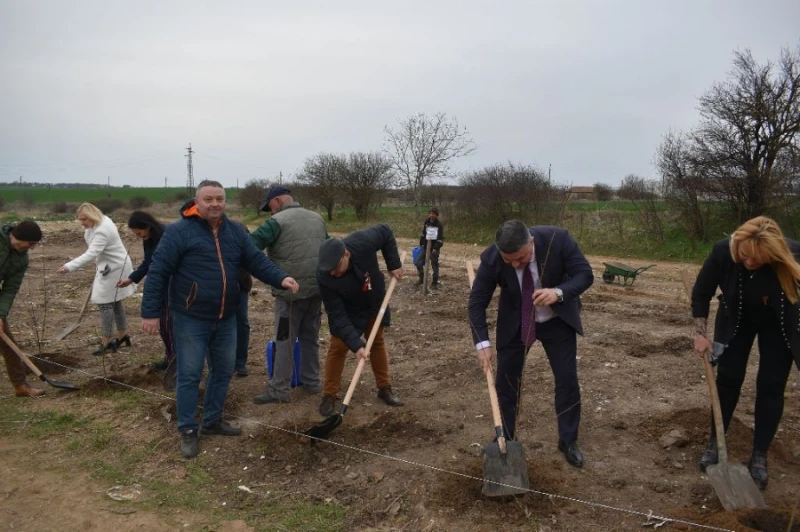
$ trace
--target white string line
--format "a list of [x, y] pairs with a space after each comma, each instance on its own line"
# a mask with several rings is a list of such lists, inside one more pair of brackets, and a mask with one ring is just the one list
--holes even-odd
[[[326, 443], [346, 449], [406, 464], [472, 480], [483, 482], [547, 497], [551, 499], [558, 499], [578, 503], [597, 508], [615, 511], [646, 518], [650, 521], [657, 520], [666, 523], [676, 523], [704, 529], [725, 532], [736, 532], [732, 530], [669, 517], [654, 515], [652, 511], [647, 513], [630, 509], [615, 507], [610, 505], [542, 491], [529, 488], [527, 489], [446, 469], [440, 467], [395, 456], [381, 453], [326, 439], [313, 437], [301, 432], [276, 426], [250, 418], [228, 414], [229, 418], [246, 422], [287, 433], [292, 435]], [[100, 379], [147, 394], [176, 402], [175, 398], [111, 379], [95, 375], [79, 368], [74, 368], [30, 354], [34, 359], [91, 376], [96, 379]]]

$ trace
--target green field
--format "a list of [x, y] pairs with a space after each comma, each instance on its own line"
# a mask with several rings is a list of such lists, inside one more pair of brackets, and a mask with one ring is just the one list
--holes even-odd
[[[36, 187], [0, 186], [0, 196], [8, 203], [18, 202], [26, 198], [32, 199], [33, 203], [49, 203], [61, 201], [72, 203], [90, 202], [100, 199], [108, 198], [126, 201], [137, 196], [144, 196], [154, 203], [163, 202], [169, 198], [186, 192], [186, 187], [97, 187], [76, 188]], [[239, 189], [227, 189], [228, 199], [235, 199]]]

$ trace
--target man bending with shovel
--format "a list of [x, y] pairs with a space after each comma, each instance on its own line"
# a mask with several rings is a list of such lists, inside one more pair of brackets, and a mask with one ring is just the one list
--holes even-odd
[[370, 353], [366, 353], [366, 344], [361, 335], [370, 331], [379, 313], [386, 290], [385, 282], [378, 263], [377, 252], [381, 251], [390, 274], [398, 280], [403, 276], [402, 266], [395, 238], [391, 229], [386, 224], [379, 224], [350, 234], [343, 239], [329, 239], [320, 246], [318, 281], [324, 307], [328, 316], [331, 339], [326, 362], [323, 389], [323, 398], [318, 411], [324, 417], [331, 416], [334, 410], [341, 377], [348, 352], [353, 351], [359, 359], [369, 357], [378, 387], [378, 397], [390, 406], [400, 406], [403, 402], [392, 392], [388, 366], [388, 356], [383, 339], [383, 329], [390, 324], [390, 313], [387, 309], [382, 319]]
[[522, 221], [512, 220], [499, 225], [494, 244], [484, 250], [469, 299], [468, 312], [473, 338], [484, 372], [490, 370], [495, 353], [489, 341], [486, 311], [496, 287], [501, 286], [496, 332], [497, 358], [496, 389], [502, 416], [504, 436], [509, 440], [515, 440], [515, 426], [521, 392], [521, 383], [526, 354], [537, 338], [541, 341], [555, 378], [555, 401], [559, 438], [558, 447], [572, 466], [583, 467], [584, 459], [577, 442], [581, 410], [576, 358], [577, 350], [576, 333], [582, 334], [579, 296], [593, 284], [593, 275], [591, 267], [576, 243], [565, 229], [548, 226], [527, 227]]
[[[0, 316], [3, 332], [13, 341], [7, 318], [20, 287], [29, 262], [28, 251], [36, 245], [42, 238], [42, 232], [38, 224], [32, 221], [24, 221], [14, 226], [4, 226], [0, 232], [0, 281], [3, 285], [0, 289]], [[4, 342], [0, 341], [0, 350], [4, 357], [9, 378], [13, 386], [17, 397], [36, 397], [44, 395], [46, 391], [31, 387], [27, 381], [25, 365], [18, 355]]]

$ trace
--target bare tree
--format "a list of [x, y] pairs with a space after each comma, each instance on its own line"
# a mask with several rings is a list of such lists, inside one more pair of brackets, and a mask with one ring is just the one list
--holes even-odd
[[614, 192], [611, 186], [605, 183], [598, 182], [593, 185], [595, 193], [596, 200], [598, 201], [605, 202], [609, 201], [613, 198]]
[[644, 231], [648, 238], [660, 243], [664, 242], [663, 203], [660, 199], [658, 193], [660, 187], [660, 183], [653, 181], [649, 181], [637, 176], [631, 175], [627, 177], [629, 189], [631, 191], [630, 200], [634, 207], [634, 210], [639, 224]]
[[265, 179], [255, 179], [248, 181], [245, 185], [245, 187], [238, 192], [238, 197], [240, 205], [244, 208], [253, 208], [257, 215], [260, 211], [260, 207], [263, 205], [263, 201], [271, 184], [269, 180]]
[[800, 129], [800, 44], [796, 50], [783, 49], [777, 65], [769, 61], [762, 65], [757, 63], [749, 50], [735, 53], [733, 70], [727, 82], [715, 84], [700, 100], [701, 125], [691, 134], [695, 164], [702, 168], [702, 175], [709, 181], [711, 193], [727, 205], [732, 215], [741, 222], [781, 207], [789, 191], [786, 172], [774, 171], [787, 152], [797, 152]]
[[374, 207], [393, 179], [391, 161], [380, 152], [354, 152], [348, 156], [341, 172], [341, 186], [352, 202], [358, 220], [366, 220], [370, 212], [370, 207]]
[[665, 137], [658, 149], [655, 159], [655, 165], [661, 175], [665, 201], [669, 206], [677, 211], [681, 224], [685, 227], [693, 247], [696, 241], [707, 241], [709, 237], [708, 230], [708, 219], [710, 212], [710, 204], [707, 200], [707, 185], [698, 167], [694, 164], [695, 160], [692, 150], [691, 140], [684, 135], [676, 133], [669, 133]]
[[400, 185], [412, 191], [415, 206], [420, 206], [422, 187], [433, 177], [447, 177], [450, 160], [471, 154], [476, 148], [472, 139], [465, 127], [460, 126], [455, 118], [451, 118], [441, 112], [431, 116], [420, 113], [399, 122], [399, 127], [395, 130], [385, 127], [386, 138], [384, 151], [392, 162]]
[[302, 171], [297, 180], [309, 186], [311, 197], [326, 209], [328, 221], [332, 220], [335, 206], [342, 184], [342, 173], [347, 161], [345, 157], [341, 155], [322, 153], [306, 160]]

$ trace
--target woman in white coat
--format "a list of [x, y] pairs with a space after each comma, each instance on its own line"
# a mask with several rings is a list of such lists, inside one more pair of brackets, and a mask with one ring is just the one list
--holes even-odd
[[[97, 269], [92, 288], [91, 301], [100, 309], [102, 344], [92, 355], [103, 355], [108, 351], [115, 352], [123, 344], [130, 346], [131, 340], [127, 333], [127, 326], [125, 312], [122, 301], [136, 292], [136, 284], [123, 287], [117, 286], [119, 280], [127, 278], [133, 270], [130, 258], [113, 221], [92, 204], [83, 202], [77, 210], [77, 219], [86, 229], [84, 235], [88, 248], [86, 252], [59, 268], [58, 273], [67, 273], [76, 271], [94, 260]], [[112, 339], [114, 335], [114, 325], [116, 325], [116, 337]]]

